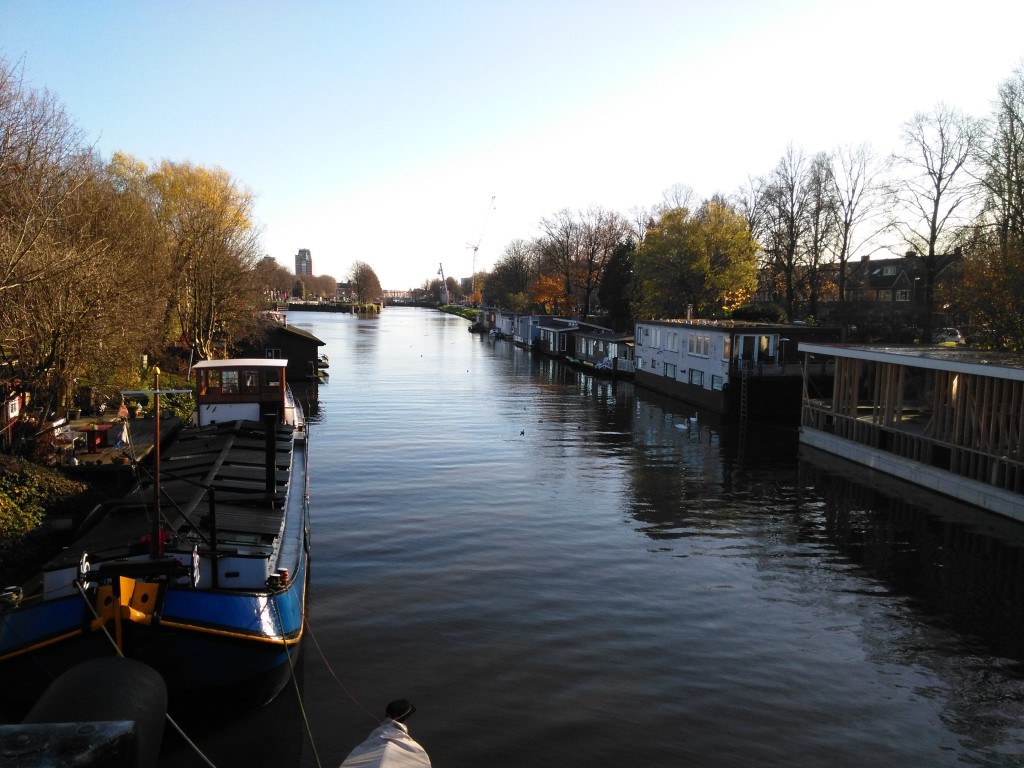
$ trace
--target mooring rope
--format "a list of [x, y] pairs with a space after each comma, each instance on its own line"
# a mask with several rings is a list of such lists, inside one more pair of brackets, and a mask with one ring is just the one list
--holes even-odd
[[281, 630], [282, 642], [287, 660], [300, 711], [316, 764], [320, 768], [322, 765], [304, 704], [302, 692], [299, 687], [290, 651], [285, 634], [283, 618], [277, 600], [277, 592], [272, 594], [278, 622]]
[[320, 657], [328, 671], [342, 690], [350, 700], [372, 718], [377, 725], [381, 724], [381, 719], [364, 706], [348, 689], [343, 682], [334, 671], [321, 648], [312, 629], [310, 623], [307, 618], [307, 630], [311, 637]]

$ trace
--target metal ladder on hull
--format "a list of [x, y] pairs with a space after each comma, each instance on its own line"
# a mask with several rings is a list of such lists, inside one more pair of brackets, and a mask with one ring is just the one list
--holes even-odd
[[748, 415], [748, 384], [751, 365], [750, 361], [742, 361], [741, 366], [741, 380], [740, 403], [740, 422], [746, 422]]

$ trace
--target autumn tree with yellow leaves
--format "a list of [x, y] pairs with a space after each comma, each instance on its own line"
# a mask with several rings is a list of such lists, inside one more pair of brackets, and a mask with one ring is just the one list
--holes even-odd
[[756, 261], [757, 245], [752, 237], [746, 220], [721, 198], [705, 201], [695, 212], [683, 207], [668, 208], [652, 221], [634, 255], [634, 281], [637, 288], [636, 306], [641, 316], [656, 318], [676, 318], [685, 316], [689, 307], [699, 317], [722, 317], [746, 301], [756, 287]]
[[203, 360], [213, 358], [217, 350], [252, 332], [255, 324], [254, 312], [262, 298], [262, 289], [255, 279], [255, 268], [260, 258], [259, 237], [253, 223], [254, 195], [221, 169], [164, 161], [149, 175], [157, 221], [164, 241], [161, 257], [154, 266], [166, 277], [169, 286], [164, 315], [166, 326]]
[[0, 61], [0, 254], [0, 359], [9, 381], [17, 381], [34, 404], [48, 411], [70, 404], [76, 388], [85, 384], [113, 390], [140, 381], [143, 356], [158, 360], [169, 344], [182, 345], [197, 357], [210, 357], [255, 329], [263, 293], [255, 271], [260, 243], [253, 221], [254, 196], [225, 171], [166, 161], [152, 167], [120, 152], [106, 162], [83, 143], [83, 135], [51, 94], [26, 87], [19, 70]]

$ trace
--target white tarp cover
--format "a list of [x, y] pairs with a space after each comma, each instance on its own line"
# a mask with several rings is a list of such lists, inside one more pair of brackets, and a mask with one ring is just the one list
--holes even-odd
[[406, 725], [387, 719], [383, 724], [370, 733], [367, 739], [354, 749], [341, 765], [341, 768], [429, 768], [431, 764], [425, 750], [409, 736]]

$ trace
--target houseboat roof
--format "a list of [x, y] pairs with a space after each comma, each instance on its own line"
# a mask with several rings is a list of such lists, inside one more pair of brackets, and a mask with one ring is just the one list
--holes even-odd
[[793, 323], [788, 324], [751, 321], [738, 321], [722, 319], [675, 319], [637, 320], [637, 324], [676, 326], [727, 331], [783, 331], [801, 332], [814, 331], [828, 331], [839, 330], [829, 326], [822, 326]]
[[617, 332], [610, 329], [594, 326], [582, 326], [576, 329], [576, 335], [579, 337], [598, 338], [613, 341], [632, 341], [634, 337], [633, 333], [629, 333]]
[[230, 358], [232, 359], [214, 360], [202, 360], [193, 364], [193, 369], [229, 368], [233, 369], [240, 368], [269, 368], [278, 369], [287, 367], [288, 363], [288, 359], [274, 358]]
[[808, 342], [800, 342], [798, 350], [812, 354], [859, 359], [928, 369], [953, 371], [1000, 378], [1024, 381], [1024, 358], [1016, 354], [955, 347], [933, 346], [875, 346], [851, 344], [835, 344]]
[[571, 318], [565, 318], [549, 316], [540, 316], [538, 325], [546, 329], [563, 332], [568, 331], [577, 331], [580, 325], [579, 321]]

